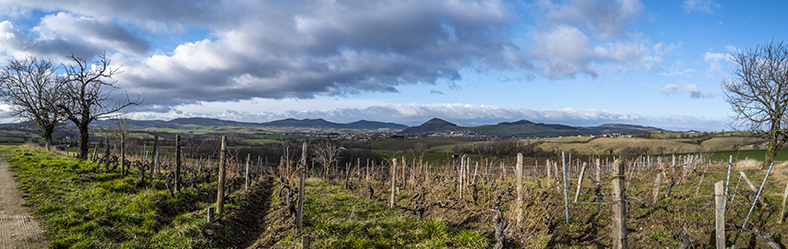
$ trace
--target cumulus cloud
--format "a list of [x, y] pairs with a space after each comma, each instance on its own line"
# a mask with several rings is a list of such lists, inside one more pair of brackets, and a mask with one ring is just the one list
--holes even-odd
[[726, 78], [728, 73], [723, 72], [721, 68], [720, 61], [730, 61], [731, 59], [729, 54], [706, 52], [704, 55], [704, 61], [709, 62], [709, 68], [707, 74], [708, 78]]
[[101, 20], [91, 17], [77, 16], [67, 13], [61, 12], [54, 15], [48, 15], [42, 18], [39, 25], [32, 30], [39, 32], [40, 40], [46, 40], [61, 39], [76, 40], [75, 43], [84, 43], [90, 46], [102, 48], [106, 50], [115, 50], [140, 56], [146, 56], [151, 49], [149, 42], [144, 39], [137, 36], [125, 27], [122, 27], [110, 20]]
[[717, 0], [685, 0], [682, 5], [682, 7], [688, 14], [694, 11], [707, 14], [714, 14], [715, 9], [720, 9], [722, 6], [715, 1]]
[[533, 122], [552, 123], [580, 126], [594, 126], [609, 123], [619, 123], [645, 125], [671, 129], [693, 129], [708, 130], [725, 128], [724, 119], [715, 117], [670, 115], [654, 117], [634, 114], [625, 114], [605, 110], [587, 109], [547, 109], [507, 108], [495, 106], [474, 105], [455, 103], [443, 103], [439, 104], [403, 104], [377, 105], [364, 108], [340, 108], [332, 110], [316, 111], [256, 112], [240, 112], [229, 110], [219, 113], [179, 113], [171, 112], [164, 115], [160, 114], [138, 114], [133, 118], [149, 118], [170, 119], [180, 117], [206, 117], [253, 122], [264, 122], [288, 118], [304, 119], [309, 118], [323, 118], [330, 121], [344, 123], [354, 122], [362, 119], [400, 123], [412, 126], [418, 125], [434, 117], [438, 117], [461, 125], [470, 126], [507, 122], [525, 119]]
[[[277, 99], [290, 98], [308, 99], [318, 96], [343, 96], [365, 92], [396, 92], [402, 85], [452, 83], [462, 79], [461, 70], [516, 70], [528, 81], [539, 73], [550, 79], [573, 78], [578, 74], [596, 77], [609, 71], [658, 70], [664, 62], [661, 56], [675, 46], [655, 43], [628, 27], [643, 14], [644, 6], [638, 0], [541, 2], [536, 3], [537, 19], [527, 47], [514, 43], [510, 21], [518, 18], [511, 12], [510, 3], [497, 0], [357, 1], [210, 1], [202, 0], [142, 1], [54, 0], [30, 1], [1, 0], [0, 16], [37, 11], [48, 13], [35, 28], [24, 32], [14, 28], [10, 22], [0, 22], [0, 51], [13, 56], [32, 54], [42, 57], [61, 57], [72, 52], [85, 58], [104, 51], [109, 52], [114, 63], [125, 68], [118, 78], [123, 89], [133, 95], [140, 94], [146, 97], [144, 104], [132, 110], [167, 112], [173, 106], [183, 104], [261, 98]], [[210, 37], [180, 44], [173, 51], [154, 51], [148, 37], [160, 37], [187, 32], [192, 27], [210, 32]]]
[[[470, 67], [480, 71], [513, 69], [533, 70], [533, 66], [522, 50], [511, 42], [510, 12], [505, 4], [496, 0], [466, 1], [427, 1], [241, 1], [233, 2], [151, 1], [152, 7], [94, 1], [95, 6], [87, 10], [60, 3], [17, 3], [18, 8], [34, 8], [61, 12], [44, 17], [36, 30], [40, 35], [35, 40], [14, 29], [16, 39], [6, 41], [16, 45], [5, 49], [13, 53], [39, 50], [38, 54], [67, 54], [72, 51], [80, 55], [113, 50], [96, 44], [111, 46], [122, 53], [144, 54], [150, 51], [148, 43], [134, 33], [111, 21], [116, 20], [145, 28], [152, 34], [196, 26], [212, 30], [210, 38], [182, 44], [169, 53], [140, 56], [112, 55], [113, 62], [124, 66], [124, 73], [117, 77], [124, 90], [144, 95], [147, 101], [136, 110], [167, 110], [166, 106], [203, 101], [227, 101], [255, 98], [312, 98], [316, 96], [341, 96], [363, 92], [396, 92], [398, 86], [413, 84], [431, 84], [461, 80], [460, 70]], [[37, 47], [53, 47], [58, 51], [44, 51]], [[73, 37], [84, 28], [81, 41]], [[58, 46], [46, 44], [60, 42]], [[84, 6], [83, 1], [74, 5]]]
[[699, 85], [701, 84], [686, 84], [685, 86], [684, 84], [684, 88], [690, 95], [690, 97], [695, 99], [702, 98], [713, 98], [717, 96], [718, 96], [719, 92], [711, 92], [707, 91], [703, 92], [701, 91]]
[[662, 94], [671, 95], [677, 93], [681, 90], [681, 87], [679, 85], [673, 84], [667, 84], [663, 87], [665, 88], [661, 88], [660, 91]]
[[545, 19], [538, 24], [538, 29], [532, 33], [533, 48], [530, 55], [535, 61], [544, 63], [536, 65], [541, 69], [544, 76], [551, 79], [574, 78], [579, 74], [591, 76], [593, 79], [608, 70], [628, 72], [638, 69], [650, 71], [658, 70], [664, 62], [660, 54], [674, 48], [660, 43], [653, 44], [641, 34], [631, 31], [628, 25], [638, 19], [644, 8], [640, 1], [623, 0], [617, 1], [581, 1], [577, 0], [555, 4], [548, 1], [538, 2], [537, 6], [545, 11]]
[[677, 60], [670, 66], [668, 74], [664, 72], [659, 74], [667, 77], [678, 76], [685, 74], [696, 72], [696, 70], [690, 68], [684, 69], [684, 62], [681, 60]]

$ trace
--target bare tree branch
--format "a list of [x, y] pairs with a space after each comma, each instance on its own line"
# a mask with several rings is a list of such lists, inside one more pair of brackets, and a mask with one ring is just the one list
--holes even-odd
[[17, 118], [33, 122], [41, 133], [41, 137], [46, 141], [46, 149], [50, 150], [50, 141], [55, 128], [66, 119], [57, 111], [57, 106], [63, 103], [64, 99], [60, 93], [64, 84], [64, 80], [56, 74], [57, 67], [53, 66], [52, 60], [39, 60], [32, 56], [22, 59], [9, 59], [7, 64], [0, 73], [0, 99], [12, 106], [11, 114]]
[[118, 101], [114, 101], [109, 98], [111, 91], [106, 88], [119, 89], [117, 81], [111, 78], [120, 73], [120, 67], [114, 68], [111, 65], [111, 60], [104, 54], [99, 55], [99, 60], [92, 63], [88, 63], [87, 59], [78, 57], [73, 54], [67, 57], [73, 64], [64, 65], [63, 67], [66, 73], [66, 78], [64, 91], [67, 101], [63, 104], [59, 106], [66, 117], [75, 124], [80, 132], [79, 152], [79, 158], [83, 159], [87, 157], [89, 136], [88, 127], [91, 122], [98, 119], [116, 117], [115, 113], [131, 105], [139, 105], [142, 101], [138, 96], [136, 100], [131, 100], [127, 95], [125, 99]]
[[769, 166], [776, 156], [777, 152], [788, 139], [786, 132], [786, 124], [788, 124], [788, 116], [786, 112], [788, 108], [788, 49], [783, 42], [777, 43], [773, 42], [743, 51], [737, 51], [731, 58], [738, 66], [731, 79], [723, 81], [722, 86], [725, 93], [726, 100], [731, 106], [734, 120], [730, 125], [733, 129], [751, 132], [759, 136], [763, 136], [769, 139], [767, 150], [762, 168], [764, 169]]

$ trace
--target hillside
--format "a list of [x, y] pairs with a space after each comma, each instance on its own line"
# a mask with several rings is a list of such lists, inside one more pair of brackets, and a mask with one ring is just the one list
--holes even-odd
[[283, 129], [292, 128], [306, 128], [329, 129], [344, 129], [367, 130], [378, 130], [382, 129], [399, 130], [407, 128], [407, 126], [394, 123], [388, 123], [373, 121], [361, 120], [346, 124], [335, 123], [327, 121], [323, 119], [306, 119], [300, 120], [289, 118], [288, 119], [273, 121], [261, 124], [262, 127], [266, 127]]
[[443, 132], [448, 130], [477, 132], [478, 134], [490, 137], [551, 137], [562, 136], [585, 135], [595, 135], [611, 133], [622, 133], [636, 131], [646, 131], [657, 132], [662, 131], [676, 133], [682, 133], [679, 131], [670, 131], [654, 127], [623, 124], [604, 124], [599, 126], [585, 127], [578, 127], [566, 125], [556, 124], [535, 123], [527, 120], [521, 120], [513, 122], [503, 122], [493, 125], [486, 125], [467, 127], [463, 127], [438, 118], [434, 118], [421, 125], [406, 129], [401, 132], [403, 134], [427, 134]]
[[439, 118], [434, 118], [418, 126], [410, 127], [401, 131], [400, 133], [405, 134], [420, 134], [438, 132], [438, 131], [453, 130], [459, 127], [455, 124], [449, 122]]

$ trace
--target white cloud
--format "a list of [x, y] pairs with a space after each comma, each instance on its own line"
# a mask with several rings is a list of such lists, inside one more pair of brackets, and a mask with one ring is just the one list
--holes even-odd
[[706, 52], [704, 55], [704, 61], [709, 62], [709, 68], [707, 72], [707, 77], [710, 78], [720, 78], [718, 79], [727, 78], [728, 74], [722, 71], [720, 61], [730, 61], [731, 59], [729, 54], [718, 53]]
[[683, 69], [685, 63], [681, 60], [677, 60], [670, 66], [669, 71], [671, 72], [665, 73], [666, 72], [660, 73], [660, 74], [667, 77], [678, 76], [685, 74], [690, 73], [696, 72], [697, 71], [691, 68]]
[[715, 9], [720, 9], [722, 6], [715, 1], [717, 0], [685, 0], [682, 5], [682, 7], [688, 14], [694, 11], [707, 14], [714, 14]]
[[595, 78], [607, 71], [631, 72], [636, 69], [651, 71], [659, 70], [664, 61], [660, 54], [670, 51], [674, 46], [666, 46], [660, 43], [653, 44], [641, 34], [630, 30], [628, 25], [638, 19], [644, 9], [640, 1], [569, 1], [556, 4], [546, 1], [541, 1], [536, 5], [546, 12], [544, 19], [531, 34], [533, 45], [530, 55], [537, 62], [544, 62], [537, 65], [545, 77], [553, 79], [562, 78], [575, 78], [577, 74], [584, 74]]
[[67, 13], [61, 12], [54, 15], [48, 15], [42, 18], [38, 26], [32, 29], [39, 34], [38, 43], [45, 40], [62, 39], [71, 40], [75, 43], [84, 43], [88, 46], [97, 47], [107, 50], [115, 50], [140, 56], [146, 56], [151, 49], [150, 44], [145, 40], [137, 36], [127, 29], [116, 24], [109, 20], [101, 20], [91, 17], [77, 16]]
[[667, 95], [671, 95], [677, 93], [681, 90], [681, 87], [679, 85], [673, 84], [667, 84], [663, 87], [665, 88], [660, 89], [660, 92]]
[[[13, 30], [17, 36], [0, 40], [11, 45], [0, 48], [11, 53], [32, 53], [46, 57], [60, 57], [71, 52], [84, 57], [90, 57], [104, 50], [111, 52], [114, 64], [123, 64], [124, 72], [117, 77], [124, 90], [147, 97], [142, 109], [167, 111], [167, 106], [204, 101], [227, 101], [256, 98], [313, 98], [317, 96], [341, 96], [363, 92], [397, 92], [397, 86], [415, 84], [435, 84], [441, 81], [461, 80], [460, 70], [469, 68], [481, 71], [513, 69], [533, 71], [534, 67], [521, 49], [511, 42], [511, 29], [507, 4], [496, 0], [365, 1], [355, 2], [329, 1], [280, 1], [266, 2], [241, 0], [226, 2], [170, 1], [127, 4], [122, 1], [86, 1], [95, 6], [83, 9], [60, 2], [31, 3], [27, 2], [10, 3], [20, 9], [35, 9], [58, 12], [44, 17], [35, 30], [40, 36], [34, 40], [18, 30]], [[171, 52], [148, 55], [150, 50], [143, 37], [192, 27], [205, 28], [211, 31], [211, 38], [181, 44]], [[134, 27], [147, 33], [139, 36], [125, 27]], [[87, 2], [69, 2], [74, 5], [86, 7]]]
[[689, 93], [691, 98], [695, 99], [702, 98], [713, 98], [717, 96], [718, 96], [719, 92], [711, 92], [707, 91], [703, 92], [700, 89], [700, 84], [684, 84], [684, 89]]

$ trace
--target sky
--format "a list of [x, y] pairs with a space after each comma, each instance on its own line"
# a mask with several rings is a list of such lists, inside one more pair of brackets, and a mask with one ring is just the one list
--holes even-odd
[[[584, 126], [618, 123], [654, 126], [668, 129], [709, 131], [730, 130], [731, 109], [720, 86], [737, 69], [729, 55], [787, 37], [787, 1], [717, 1], [713, 0], [649, 1], [620, 0], [514, 1], [420, 0], [406, 1], [370, 0], [265, 1], [255, 0], [149, 0], [127, 1], [85, 0], [0, 0], [0, 66], [10, 59], [31, 56], [67, 63], [66, 56], [72, 54], [92, 60], [104, 52], [123, 73], [116, 76], [120, 89], [110, 89], [114, 99], [141, 96], [145, 101], [124, 111], [129, 118], [166, 120], [189, 117], [206, 117], [249, 122], [264, 122], [288, 118], [319, 118], [341, 123], [368, 120], [417, 125], [435, 117], [466, 126], [472, 126], [525, 119], [529, 121]], [[0, 104], [0, 122], [14, 122], [7, 105]]]

